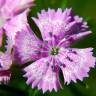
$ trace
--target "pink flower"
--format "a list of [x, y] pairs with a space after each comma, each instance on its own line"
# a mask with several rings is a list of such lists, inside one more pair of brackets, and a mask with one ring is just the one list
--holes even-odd
[[12, 62], [12, 57], [9, 55], [11, 54], [9, 54], [5, 52], [6, 53], [0, 52], [0, 83], [8, 83], [10, 79], [11, 75], [10, 66], [11, 68]]
[[[16, 26], [18, 31], [20, 30], [20, 27], [19, 27], [20, 25], [16, 23], [20, 23], [21, 24], [21, 22], [22, 22], [22, 24], [25, 22], [22, 22], [22, 20], [20, 20], [20, 18], [22, 16], [23, 19], [25, 19], [25, 17], [22, 16], [23, 14], [25, 14], [25, 13], [23, 13], [27, 9], [28, 12], [28, 8], [30, 8], [31, 6], [33, 6], [33, 2], [34, 0], [15, 0], [13, 1], [13, 0], [0, 0], [0, 45], [2, 45], [2, 33], [7, 30], [8, 31], [9, 28], [8, 27], [12, 28], [10, 32], [8, 32], [8, 33], [6, 32], [9, 35], [12, 34], [12, 33], [15, 34], [14, 30], [16, 30], [13, 28], [13, 26]], [[19, 16], [19, 14], [22, 14], [22, 15]], [[13, 22], [15, 23], [13, 24]], [[15, 19], [15, 21], [14, 20]], [[10, 20], [12, 20], [10, 21]], [[10, 22], [10, 24], [9, 23]], [[11, 33], [9, 34], [9, 33]], [[14, 39], [12, 38], [12, 39]], [[27, 17], [26, 17], [27, 18]], [[19, 21], [18, 20], [19, 20]], [[23, 20], [24, 21], [24, 20]], [[12, 23], [11, 23], [12, 22]], [[8, 28], [8, 29], [7, 28]], [[13, 29], [13, 30], [12, 29]]]
[[0, 50], [0, 84], [3, 83], [5, 84], [9, 82], [11, 76], [11, 72], [10, 69], [12, 64], [12, 60], [11, 49], [11, 42], [9, 38], [7, 41], [6, 51], [5, 52], [1, 52]]
[[7, 34], [8, 38], [11, 38], [9, 39], [13, 42], [11, 42], [13, 46], [15, 43], [15, 37], [18, 31], [21, 31], [23, 28], [24, 27], [27, 25], [28, 25], [27, 20], [27, 16], [28, 10], [25, 10], [23, 13], [16, 16], [9, 21], [7, 22], [6, 23], [4, 27], [4, 28], [6, 32], [6, 36]]
[[1, 18], [6, 19], [10, 19], [12, 17], [21, 13], [28, 8], [32, 7], [34, 4], [33, 5], [34, 0], [14, 0], [14, 3], [13, 0], [0, 0], [0, 14]]
[[[92, 32], [88, 30], [88, 28], [87, 23], [80, 17], [74, 15], [71, 9], [66, 9], [62, 12], [61, 8], [56, 11], [52, 9], [48, 9], [48, 13], [44, 10], [43, 9], [40, 15], [38, 12], [38, 20], [37, 18], [33, 18], [33, 19], [39, 28], [40, 29], [43, 40], [40, 40], [33, 32], [28, 25], [27, 27], [26, 25], [25, 29], [22, 30], [22, 32], [17, 33], [16, 38], [16, 43], [14, 47], [14, 54], [17, 59], [18, 60], [22, 63], [26, 63], [30, 61], [36, 61], [31, 64], [24, 69], [25, 73], [24, 77], [27, 77], [27, 84], [29, 84], [33, 87], [31, 88], [37, 87], [45, 92], [48, 90], [51, 91], [54, 89], [56, 91], [60, 88], [62, 88], [62, 86], [60, 82], [60, 78], [59, 77], [60, 71], [62, 71], [64, 79], [64, 83], [65, 83], [69, 84], [71, 81], [76, 82], [77, 78], [78, 79], [82, 81], [84, 77], [88, 77], [88, 73], [91, 67], [94, 67], [95, 63], [95, 57], [92, 56], [92, 48], [81, 48], [83, 49], [75, 48], [71, 48], [70, 46], [75, 42], [83, 37], [88, 35]], [[89, 60], [90, 58], [90, 62]]]

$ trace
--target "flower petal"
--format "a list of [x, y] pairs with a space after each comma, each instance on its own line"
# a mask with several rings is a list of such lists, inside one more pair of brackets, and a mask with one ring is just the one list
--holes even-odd
[[12, 63], [12, 58], [10, 54], [6, 52], [4, 53], [0, 52], [0, 70], [7, 70], [11, 67]]
[[3, 84], [1, 83], [6, 84], [10, 81], [11, 73], [9, 70], [2, 70], [4, 71], [0, 71], [0, 84]]
[[75, 34], [68, 36], [70, 37], [64, 38], [59, 42], [57, 46], [61, 47], [60, 46], [66, 47], [70, 47], [69, 46], [82, 38], [85, 38], [83, 37], [87, 36], [91, 34], [91, 31], [87, 31], [85, 32], [84, 32], [76, 34]]
[[2, 8], [3, 4], [4, 6], [5, 1], [6, 0], [0, 0], [0, 8]]
[[[43, 58], [39, 60], [38, 60], [24, 69], [26, 73], [24, 76], [25, 77], [27, 77], [27, 84], [31, 84], [33, 88], [36, 87], [38, 87], [38, 89], [42, 89], [43, 90], [43, 94], [44, 93], [49, 90], [50, 91], [52, 91], [54, 89], [56, 92], [61, 86], [59, 81], [59, 77], [58, 70], [59, 72], [58, 67], [55, 72], [52, 70], [52, 66], [51, 65], [50, 57], [46, 57], [48, 58]], [[50, 64], [49, 62], [48, 64], [49, 60], [50, 62]]]
[[16, 16], [7, 22], [6, 23], [4, 27], [5, 31], [6, 29], [6, 33], [7, 35], [9, 39], [10, 37], [10, 41], [11, 39], [14, 46], [15, 41], [15, 37], [18, 31], [21, 31], [23, 28], [24, 27], [27, 25], [28, 25], [27, 22], [27, 11], [26, 11], [21, 14]]
[[19, 1], [20, 2], [17, 7], [13, 10], [14, 15], [15, 15], [19, 14], [27, 9], [32, 7], [33, 5], [34, 7], [34, 0], [22, 0], [21, 2]]
[[[11, 38], [13, 43], [14, 43], [14, 39], [16, 32], [21, 30], [24, 26], [25, 24], [26, 26], [27, 20], [27, 13], [29, 12], [29, 8], [32, 7], [34, 0], [13, 0], [15, 1], [11, 0], [0, 0], [0, 32], [3, 28], [8, 32], [6, 32], [9, 38], [10, 36]], [[21, 13], [22, 11], [22, 15]], [[1, 35], [1, 31], [0, 33]]]
[[[9, 18], [15, 15], [19, 14], [24, 11], [28, 8], [29, 8], [33, 5], [33, 1], [35, 0], [14, 0], [14, 3], [13, 0], [1, 0], [5, 2], [0, 2], [2, 4], [3, 3], [2, 9], [0, 9], [2, 14], [7, 15], [5, 16]], [[11, 3], [11, 7], [10, 5]]]
[[11, 75], [10, 66], [11, 68], [12, 62], [12, 57], [9, 51], [5, 51], [5, 53], [1, 52], [0, 53], [0, 84], [3, 83], [5, 84], [9, 82]]
[[18, 59], [20, 63], [27, 63], [29, 61], [36, 60], [41, 57], [41, 56], [40, 52], [42, 43], [36, 36], [32, 31], [29, 26], [28, 26], [24, 27], [24, 29], [20, 32], [18, 32], [16, 36], [16, 41], [14, 47], [14, 54], [16, 59], [17, 57], [17, 61]]
[[64, 78], [65, 82], [66, 83], [68, 84], [72, 81], [76, 82], [77, 79], [82, 80], [83, 80], [83, 78], [88, 76], [88, 72], [90, 71], [90, 67], [94, 67], [95, 63], [95, 57], [92, 56], [92, 48], [79, 49], [73, 48], [71, 50], [67, 50], [66, 52], [66, 50], [62, 48], [62, 50], [59, 55], [59, 61], [62, 65], [60, 66], [63, 73]]
[[44, 10], [41, 11], [41, 14], [38, 13], [38, 19], [33, 17], [34, 18], [32, 18], [39, 28], [41, 32], [42, 36], [44, 40], [51, 38], [52, 36], [50, 36], [50, 31], [53, 36], [54, 36], [54, 34], [57, 38], [57, 40], [61, 40], [62, 39], [68, 35], [76, 34], [82, 32], [88, 31], [88, 27], [86, 22], [82, 21], [84, 20], [78, 16], [76, 16], [72, 13], [72, 9], [71, 8], [69, 9], [66, 8], [64, 11], [65, 12], [62, 12], [62, 8], [61, 10], [60, 8], [56, 11], [52, 9], [48, 9], [48, 12], [47, 12]]

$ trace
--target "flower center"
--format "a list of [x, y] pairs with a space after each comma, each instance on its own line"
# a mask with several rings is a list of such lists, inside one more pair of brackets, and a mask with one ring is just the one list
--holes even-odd
[[52, 49], [50, 53], [52, 55], [57, 55], [59, 50], [59, 48], [55, 48], [57, 47], [53, 48]]

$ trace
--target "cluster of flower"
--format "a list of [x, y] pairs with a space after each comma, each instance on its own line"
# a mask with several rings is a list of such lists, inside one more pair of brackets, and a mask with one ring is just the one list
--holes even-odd
[[49, 90], [50, 92], [54, 89], [56, 91], [60, 88], [62, 88], [62, 86], [59, 79], [60, 71], [63, 73], [64, 81], [64, 83], [68, 84], [72, 81], [76, 83], [77, 79], [82, 81], [84, 77], [88, 77], [88, 73], [91, 67], [94, 67], [95, 63], [95, 57], [92, 56], [93, 52], [92, 53], [93, 48], [85, 48], [81, 49], [75, 48], [71, 48], [70, 46], [77, 41], [83, 37], [84, 37], [90, 34], [91, 32], [88, 27], [86, 22], [82, 18], [78, 16], [73, 13], [71, 8], [69, 9], [66, 8], [64, 11], [58, 7], [57, 11], [53, 9], [48, 9], [48, 11], [42, 10], [41, 13], [38, 13], [38, 18], [34, 18], [34, 16], [32, 19], [36, 24], [40, 30], [41, 31], [42, 39], [39, 39], [34, 33], [30, 27], [27, 20], [27, 15], [30, 10], [30, 7], [34, 6], [34, 0], [14, 0], [14, 3], [13, 0], [0, 0], [0, 46], [2, 46], [2, 39], [3, 33], [4, 31], [7, 37], [7, 42], [6, 51], [4, 52], [0, 52], [0, 82], [3, 83], [7, 83], [10, 79], [11, 75], [10, 68], [12, 64], [13, 59], [20, 64], [24, 64], [30, 61], [35, 61], [24, 69], [25, 72], [24, 77], [27, 77], [27, 84], [31, 84], [32, 88], [37, 87], [45, 92]]

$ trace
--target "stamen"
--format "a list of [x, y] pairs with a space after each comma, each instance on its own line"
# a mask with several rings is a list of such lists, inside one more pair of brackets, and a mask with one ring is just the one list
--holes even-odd
[[78, 53], [70, 48], [69, 51], [69, 53], [77, 54]]
[[49, 32], [50, 37], [52, 37], [53, 33], [52, 35], [52, 32]]
[[47, 60], [46, 65], [49, 66], [49, 62]]
[[47, 43], [49, 43], [48, 40], [46, 40], [44, 42], [45, 44], [48, 48], [47, 49], [52, 47]]
[[65, 58], [67, 59], [71, 62], [73, 62], [73, 60], [68, 56]]
[[48, 53], [48, 51], [42, 51], [44, 50], [40, 51], [35, 50], [34, 53], [37, 54], [44, 53]]
[[55, 65], [52, 65], [51, 67], [53, 72], [56, 72], [56, 68]]
[[43, 41], [47, 44], [48, 44], [48, 41], [47, 40]]
[[76, 51], [72, 51], [72, 53], [77, 54], [77, 52]]
[[34, 53], [36, 54], [40, 54], [42, 52], [35, 50]]
[[40, 47], [38, 48], [43, 48], [43, 46], [41, 45], [37, 45]]
[[65, 69], [66, 65], [62, 63], [61, 63], [60, 62], [60, 66], [63, 66]]

